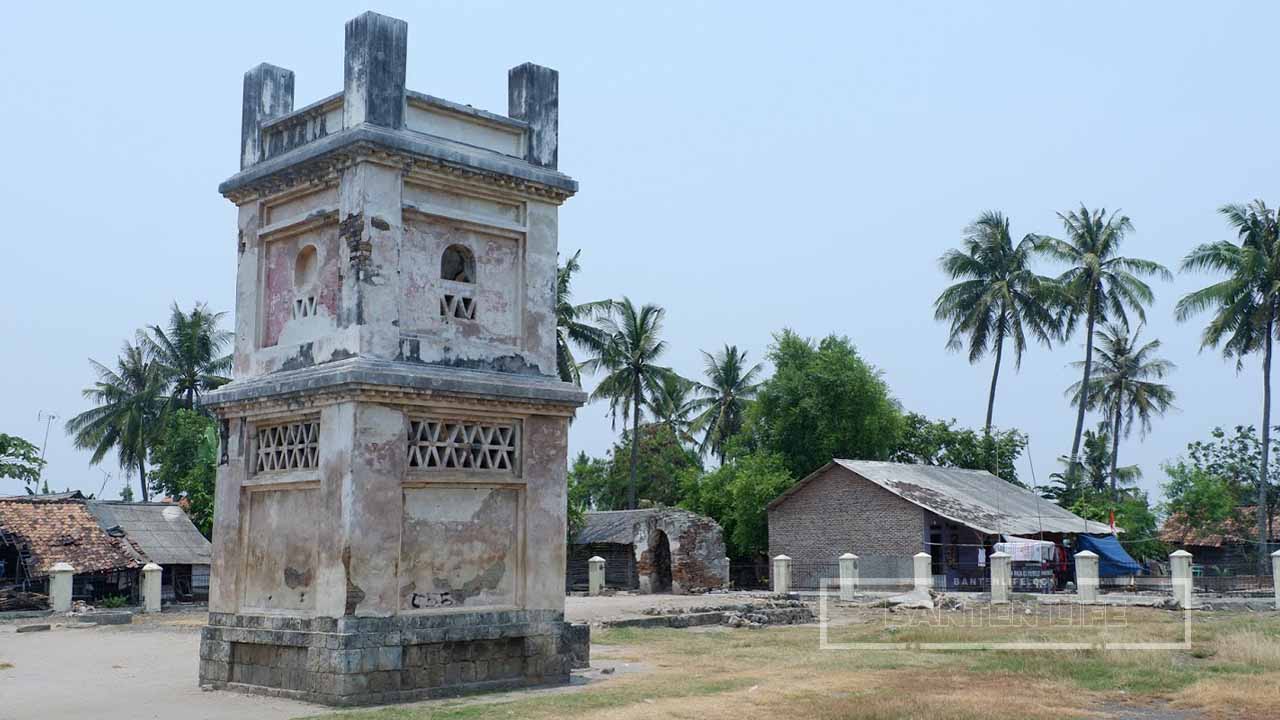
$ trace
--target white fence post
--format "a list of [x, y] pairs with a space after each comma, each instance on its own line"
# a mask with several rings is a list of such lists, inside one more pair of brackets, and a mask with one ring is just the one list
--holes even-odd
[[773, 565], [773, 593], [783, 595], [790, 593], [791, 579], [791, 558], [784, 554], [780, 554], [774, 558]]
[[144, 612], [149, 613], [161, 612], [162, 580], [162, 566], [149, 561], [142, 569], [143, 585]]
[[995, 552], [990, 557], [991, 589], [991, 604], [1009, 604], [1012, 584], [1011, 565], [1011, 555], [1003, 552]]
[[588, 559], [589, 580], [588, 585], [588, 594], [592, 596], [600, 595], [605, 583], [605, 570], [606, 560], [599, 556], [594, 556]]
[[1177, 550], [1169, 555], [1172, 580], [1173, 597], [1182, 609], [1186, 609], [1192, 607], [1193, 590], [1192, 567], [1192, 555], [1184, 550]]
[[1273, 575], [1273, 581], [1275, 600], [1275, 608], [1280, 611], [1280, 549], [1271, 554], [1272, 569]]
[[859, 581], [858, 555], [851, 553], [846, 553], [839, 557], [840, 589], [840, 599], [846, 601], [853, 601]]
[[1090, 551], [1086, 550], [1075, 554], [1076, 579], [1078, 599], [1081, 604], [1094, 604], [1098, 601], [1099, 581], [1099, 560], [1098, 555]]
[[722, 558], [724, 565], [724, 582], [722, 587], [729, 590], [732, 586], [731, 559], [727, 557]]
[[50, 605], [54, 612], [68, 612], [71, 608], [72, 600], [74, 568], [66, 562], [59, 562], [50, 567], [49, 594]]
[[931, 556], [929, 553], [921, 552], [913, 556], [914, 584], [914, 590], [929, 590], [932, 586], [932, 569]]

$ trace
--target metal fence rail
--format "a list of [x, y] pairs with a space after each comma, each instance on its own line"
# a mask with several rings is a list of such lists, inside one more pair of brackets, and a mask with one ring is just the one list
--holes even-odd
[[1272, 593], [1274, 589], [1271, 563], [1267, 562], [1264, 574], [1258, 574], [1258, 566], [1253, 562], [1213, 565], [1192, 564], [1193, 588], [1198, 592], [1204, 592], [1230, 594], [1235, 593]]
[[815, 590], [824, 584], [826, 588], [838, 587], [839, 581], [839, 565], [837, 561], [819, 562], [793, 562], [791, 566], [791, 585], [792, 589]]
[[762, 559], [731, 559], [729, 565], [730, 587], [734, 589], [747, 590], [761, 590], [768, 589], [770, 580], [769, 573], [769, 561]]

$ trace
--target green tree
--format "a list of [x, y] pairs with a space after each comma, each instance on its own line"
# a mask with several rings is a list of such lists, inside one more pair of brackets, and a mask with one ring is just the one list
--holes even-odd
[[725, 459], [725, 449], [730, 439], [742, 430], [747, 406], [754, 398], [760, 386], [756, 381], [763, 369], [759, 363], [747, 367], [747, 352], [738, 350], [736, 346], [726, 344], [723, 350], [714, 355], [703, 351], [707, 382], [697, 384], [697, 391], [702, 397], [695, 401], [695, 410], [700, 411], [693, 424], [705, 433], [700, 448], [702, 452], [711, 451], [723, 465]]
[[1164, 508], [1169, 515], [1179, 515], [1187, 526], [1205, 532], [1219, 532], [1226, 521], [1234, 519], [1239, 501], [1237, 487], [1231, 480], [1192, 463], [1181, 461], [1163, 466], [1169, 481], [1161, 486], [1166, 500]]
[[695, 384], [673, 372], [664, 376], [659, 392], [653, 397], [651, 410], [655, 421], [668, 427], [676, 438], [681, 442], [692, 447], [698, 445], [692, 431], [696, 419], [692, 417], [695, 411], [697, 400], [694, 396]]
[[1070, 509], [1080, 498], [1115, 497], [1109, 493], [1109, 483], [1113, 477], [1121, 490], [1121, 497], [1142, 478], [1142, 471], [1137, 465], [1113, 467], [1111, 460], [1112, 445], [1110, 423], [1102, 420], [1095, 429], [1084, 431], [1083, 456], [1073, 464], [1068, 456], [1059, 456], [1058, 460], [1064, 468], [1062, 472], [1050, 474], [1050, 485], [1041, 493], [1044, 497], [1055, 500], [1060, 506]]
[[1121, 435], [1128, 437], [1136, 420], [1143, 438], [1150, 429], [1152, 414], [1162, 415], [1173, 406], [1174, 392], [1168, 385], [1157, 381], [1166, 377], [1175, 367], [1174, 363], [1155, 357], [1162, 344], [1158, 339], [1140, 345], [1138, 338], [1140, 328], [1131, 334], [1125, 325], [1109, 323], [1099, 331], [1098, 363], [1086, 393], [1082, 393], [1080, 381], [1074, 384], [1066, 391], [1076, 405], [1087, 400], [1091, 409], [1102, 409], [1111, 423], [1110, 434], [1111, 439], [1109, 476], [1113, 498], [1119, 499], [1117, 475], [1118, 449]]
[[1085, 413], [1090, 404], [1088, 396], [1091, 385], [1095, 327], [1110, 320], [1127, 324], [1130, 313], [1145, 323], [1145, 307], [1153, 301], [1152, 289], [1138, 276], [1154, 276], [1171, 281], [1172, 275], [1163, 265], [1149, 260], [1119, 256], [1120, 245], [1134, 226], [1127, 216], [1100, 210], [1092, 211], [1082, 205], [1078, 210], [1058, 215], [1064, 227], [1065, 240], [1039, 235], [1036, 246], [1044, 253], [1071, 266], [1056, 279], [1067, 306], [1063, 334], [1068, 337], [1081, 318], [1085, 324], [1085, 355], [1082, 366], [1081, 394], [1070, 456], [1070, 472], [1075, 470], [1084, 429]]
[[599, 479], [607, 472], [607, 463], [602, 460], [590, 458], [586, 453], [580, 451], [569, 468], [567, 487], [567, 538], [572, 539], [585, 525], [585, 513], [590, 510], [590, 488], [603, 484]]
[[584, 460], [580, 456], [571, 469], [571, 485], [576, 496], [586, 507], [599, 510], [615, 510], [636, 507], [633, 493], [646, 505], [675, 506], [681, 499], [681, 477], [687, 471], [701, 471], [698, 455], [680, 442], [669, 426], [661, 423], [640, 425], [638, 449], [638, 485], [633, 486], [630, 479], [630, 460], [634, 446], [628, 431], [611, 449], [605, 459]]
[[176, 302], [172, 305], [168, 328], [149, 326], [150, 334], [145, 336], [148, 353], [169, 384], [169, 393], [185, 409], [195, 409], [202, 394], [230, 382], [226, 375], [231, 371], [232, 357], [224, 352], [233, 339], [233, 334], [219, 327], [225, 313], [211, 313], [204, 303], [197, 303], [190, 312], [183, 312]]
[[36, 483], [39, 477], [45, 461], [41, 459], [39, 449], [31, 443], [20, 437], [0, 433], [0, 478], [12, 478], [22, 481], [24, 486]]
[[1224, 356], [1237, 360], [1237, 373], [1241, 370], [1246, 356], [1258, 353], [1262, 355], [1263, 408], [1261, 449], [1257, 477], [1257, 518], [1258, 546], [1257, 561], [1261, 572], [1265, 571], [1269, 518], [1268, 486], [1271, 419], [1271, 368], [1274, 338], [1277, 332], [1277, 312], [1280, 307], [1280, 222], [1275, 211], [1258, 199], [1247, 205], [1232, 204], [1219, 209], [1237, 233], [1238, 245], [1229, 241], [1203, 244], [1192, 250], [1182, 262], [1183, 271], [1208, 271], [1226, 275], [1225, 279], [1184, 296], [1177, 304], [1176, 315], [1181, 322], [1208, 310], [1213, 315], [1201, 335], [1202, 348], [1222, 346]]
[[131, 486], [127, 484], [120, 489], [119, 500], [126, 502], [133, 502], [135, 497]]
[[887, 460], [898, 444], [903, 427], [903, 416], [880, 372], [861, 357], [847, 337], [828, 336], [816, 344], [786, 329], [775, 336], [768, 355], [776, 372], [762, 383], [748, 413], [746, 451], [758, 450], [781, 457], [792, 477], [801, 478], [835, 458]]
[[[600, 327], [606, 338], [597, 359], [585, 363], [583, 367], [602, 368], [608, 373], [592, 393], [592, 399], [607, 399], [614, 423], [622, 415], [625, 424], [629, 416], [632, 435], [636, 433], [641, 424], [642, 410], [651, 405], [655, 396], [661, 392], [665, 380], [673, 371], [657, 363], [667, 349], [667, 343], [660, 338], [665, 310], [649, 303], [638, 308], [626, 297], [612, 304], [610, 313], [602, 318]], [[631, 445], [630, 472], [627, 507], [636, 508], [639, 443]]]
[[[1187, 447], [1187, 462], [1195, 468], [1221, 478], [1230, 484], [1237, 506], [1266, 504], [1268, 521], [1274, 517], [1280, 501], [1280, 473], [1273, 463], [1268, 468], [1268, 475], [1266, 481], [1265, 500], [1259, 498], [1263, 483], [1259, 480], [1261, 449], [1261, 442], [1258, 433], [1253, 426], [1237, 425], [1230, 436], [1222, 427], [1214, 427], [1209, 440], [1189, 443]], [[1280, 449], [1280, 440], [1274, 432], [1270, 434], [1271, 454]], [[1267, 525], [1268, 537], [1274, 537], [1274, 526]]]
[[1113, 499], [1107, 491], [1097, 492], [1090, 491], [1078, 498], [1068, 509], [1079, 516], [1095, 522], [1107, 523], [1114, 511], [1116, 526], [1126, 531], [1120, 537], [1120, 541], [1128, 553], [1137, 561], [1167, 558], [1167, 548], [1158, 540], [1158, 520], [1149, 503], [1146, 493], [1135, 489], [1127, 492], [1117, 500]]
[[987, 211], [966, 228], [962, 249], [950, 249], [939, 259], [940, 266], [950, 279], [958, 281], [943, 291], [934, 303], [936, 320], [950, 323], [948, 349], [959, 350], [967, 344], [969, 361], [977, 364], [989, 351], [994, 357], [984, 431], [991, 430], [997, 385], [1006, 339], [1011, 341], [1016, 368], [1020, 367], [1029, 336], [1049, 346], [1058, 329], [1054, 311], [1057, 287], [1052, 281], [1033, 272], [1030, 265], [1039, 248], [1035, 235], [1028, 235], [1015, 246], [1010, 233], [1009, 220], [999, 212]]
[[580, 249], [557, 269], [556, 288], [556, 316], [557, 320], [556, 343], [557, 367], [560, 380], [581, 386], [581, 366], [572, 353], [574, 346], [584, 349], [594, 357], [599, 355], [607, 340], [603, 331], [591, 324], [590, 320], [608, 312], [612, 304], [608, 299], [573, 305], [571, 287], [573, 275], [580, 270]]
[[112, 449], [116, 452], [119, 466], [128, 472], [137, 471], [143, 502], [149, 499], [146, 472], [149, 445], [156, 435], [166, 408], [167, 379], [161, 366], [149, 356], [147, 338], [139, 331], [135, 343], [125, 341], [115, 371], [91, 359], [89, 360], [99, 378], [94, 385], [83, 390], [82, 395], [96, 406], [71, 418], [64, 426], [76, 447], [92, 451], [90, 464], [98, 464]]
[[152, 489], [181, 503], [195, 525], [207, 537], [211, 537], [215, 491], [216, 468], [219, 443], [215, 421], [193, 410], [181, 408], [169, 414], [152, 450], [154, 466], [151, 476]]
[[904, 420], [904, 429], [898, 446], [892, 456], [892, 461], [969, 469], [985, 470], [1011, 483], [1025, 487], [1018, 479], [1016, 462], [1027, 446], [1027, 436], [1018, 430], [992, 431], [989, 427], [980, 433], [968, 428], [956, 427], [956, 421], [932, 421], [919, 413], [908, 413]]
[[715, 469], [706, 473], [686, 472], [682, 479], [682, 507], [714, 518], [723, 529], [728, 552], [733, 557], [749, 557], [767, 552], [768, 546], [767, 505], [795, 483], [795, 479], [781, 455], [764, 452], [757, 452], [732, 457]]

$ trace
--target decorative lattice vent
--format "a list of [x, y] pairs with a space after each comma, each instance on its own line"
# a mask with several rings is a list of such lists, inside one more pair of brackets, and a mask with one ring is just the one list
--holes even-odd
[[256, 453], [255, 472], [265, 472], [316, 468], [318, 464], [318, 443], [319, 421], [312, 419], [258, 427], [256, 431]]
[[440, 317], [470, 320], [475, 320], [476, 314], [476, 304], [473, 298], [450, 294], [443, 294], [440, 305]]
[[317, 302], [315, 296], [307, 296], [309, 297], [295, 299], [293, 310], [293, 319], [299, 319], [314, 316], [317, 310]]
[[409, 467], [429, 470], [442, 469], [469, 469], [513, 472], [517, 463], [517, 428], [515, 424], [441, 419], [412, 419], [409, 428]]

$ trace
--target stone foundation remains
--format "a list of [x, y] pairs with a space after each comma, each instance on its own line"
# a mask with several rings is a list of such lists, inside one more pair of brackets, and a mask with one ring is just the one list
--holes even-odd
[[565, 624], [560, 613], [544, 611], [499, 611], [382, 618], [289, 618], [211, 613], [209, 624], [202, 632], [200, 674], [206, 686], [346, 706], [404, 702], [459, 694], [567, 682], [571, 668], [586, 667], [589, 662], [589, 635], [587, 626]]

